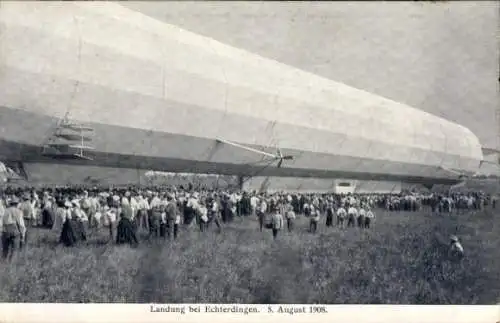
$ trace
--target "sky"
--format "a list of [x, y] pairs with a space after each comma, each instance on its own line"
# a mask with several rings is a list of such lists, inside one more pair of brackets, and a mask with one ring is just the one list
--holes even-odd
[[495, 113], [500, 104], [499, 79], [499, 2], [477, 2], [458, 1], [446, 2], [241, 2], [120, 2], [123, 6], [136, 10], [156, 19], [281, 62], [418, 108], [466, 126], [478, 136], [483, 146], [500, 148], [499, 132], [500, 122]]

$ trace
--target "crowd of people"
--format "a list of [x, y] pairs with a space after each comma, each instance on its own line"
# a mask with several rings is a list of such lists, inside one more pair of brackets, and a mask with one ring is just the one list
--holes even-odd
[[341, 228], [358, 227], [362, 229], [369, 229], [375, 217], [374, 210], [378, 208], [396, 212], [401, 211], [413, 212], [425, 210], [436, 213], [449, 213], [483, 209], [487, 207], [496, 208], [496, 197], [478, 192], [446, 194], [421, 194], [408, 192], [396, 194], [320, 194], [264, 193], [232, 191], [199, 190], [165, 187], [111, 189], [105, 188], [61, 187], [41, 189], [6, 187], [0, 194], [0, 229], [2, 233], [3, 258], [11, 258], [17, 246], [22, 249], [28, 240], [30, 227], [42, 227], [59, 234], [59, 242], [69, 247], [87, 240], [88, 235], [97, 230], [106, 230], [111, 243], [135, 245], [139, 243], [138, 232], [142, 231], [152, 238], [176, 239], [183, 228], [194, 228], [202, 233], [213, 227], [220, 233], [226, 223], [232, 222], [235, 217], [252, 216], [258, 218], [259, 230], [270, 229], [275, 239], [282, 230], [293, 231], [296, 217], [307, 217], [309, 224], [309, 231], [315, 234], [321, 222], [328, 228], [336, 225]]

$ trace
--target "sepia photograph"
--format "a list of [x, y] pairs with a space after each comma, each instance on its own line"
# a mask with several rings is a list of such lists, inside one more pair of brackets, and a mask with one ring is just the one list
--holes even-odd
[[499, 1], [336, 2], [178, 1], [98, 2], [2, 1], [0, 5], [0, 228], [2, 252], [0, 263], [0, 301], [7, 303], [111, 303], [144, 304], [147, 312], [182, 314], [186, 311], [212, 313], [252, 313], [265, 304], [266, 313], [301, 314], [326, 313], [326, 304], [493, 305], [500, 303], [500, 170]]

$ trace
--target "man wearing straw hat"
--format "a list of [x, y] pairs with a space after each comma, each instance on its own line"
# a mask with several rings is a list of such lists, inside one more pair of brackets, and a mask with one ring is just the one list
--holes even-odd
[[22, 248], [24, 241], [26, 232], [26, 228], [24, 222], [23, 215], [22, 211], [18, 207], [19, 202], [18, 197], [14, 196], [7, 200], [7, 207], [4, 213], [2, 220], [2, 252], [3, 259], [11, 260], [13, 256], [15, 248], [15, 242], [19, 236], [19, 243]]
[[30, 197], [28, 194], [24, 194], [23, 197], [23, 201], [20, 203], [19, 208], [23, 213], [23, 217], [25, 222], [25, 225], [31, 227], [31, 226], [35, 226], [34, 215]]
[[280, 230], [283, 228], [283, 217], [278, 206], [273, 206], [272, 210], [271, 225], [272, 225], [273, 239], [276, 239]]
[[311, 204], [310, 207], [310, 218], [309, 231], [312, 233], [316, 233], [317, 231], [318, 224], [320, 220], [321, 216], [321, 212], [319, 208], [313, 204]]
[[150, 237], [159, 237], [160, 235], [160, 223], [162, 210], [161, 212], [162, 203], [161, 200], [158, 195], [160, 195], [156, 192], [153, 192], [153, 197], [150, 203], [150, 208], [151, 210], [149, 216], [149, 233]]
[[149, 204], [147, 199], [145, 198], [140, 194], [139, 193], [138, 200], [138, 205], [137, 207], [138, 209], [136, 221], [137, 223], [137, 227], [140, 228], [144, 229], [149, 232], [148, 212], [149, 208]]
[[210, 225], [213, 221], [217, 227], [219, 234], [222, 230], [222, 225], [221, 208], [221, 204], [219, 195], [216, 193], [211, 197], [209, 207], [209, 218], [208, 225]]
[[345, 210], [344, 203], [342, 202], [337, 210], [337, 226], [341, 228], [345, 228], [344, 227], [345, 220], [347, 216], [347, 211]]
[[198, 216], [197, 215], [199, 227], [200, 232], [204, 232], [207, 226], [208, 220], [208, 208], [207, 210], [205, 199], [202, 199], [199, 203], [197, 210]]
[[291, 232], [293, 230], [294, 222], [294, 221], [296, 217], [293, 206], [291, 204], [287, 204], [286, 217], [287, 222], [287, 226], [288, 232]]
[[267, 208], [268, 206], [266, 201], [265, 198], [262, 198], [261, 200], [257, 214], [259, 221], [259, 226], [261, 233], [263, 230], [264, 222], [266, 211], [267, 213]]
[[177, 200], [176, 202], [172, 193], [168, 192], [166, 195], [167, 203], [165, 210], [167, 223], [167, 237], [170, 239], [174, 238], [175, 239], [177, 238], [179, 223], [180, 225], [180, 212], [177, 205]]
[[352, 205], [351, 204], [347, 211], [348, 215], [348, 218], [347, 227], [354, 227], [355, 225], [355, 220], [358, 216], [358, 212], [356, 208]]
[[118, 209], [114, 207], [112, 206], [114, 205], [105, 205], [104, 208], [103, 223], [105, 227], [107, 227], [109, 235], [109, 241], [114, 241], [116, 238], [116, 232], [118, 213]]
[[359, 228], [364, 228], [365, 226], [366, 207], [366, 206], [362, 204], [361, 204], [358, 211], [357, 216], [357, 223]]

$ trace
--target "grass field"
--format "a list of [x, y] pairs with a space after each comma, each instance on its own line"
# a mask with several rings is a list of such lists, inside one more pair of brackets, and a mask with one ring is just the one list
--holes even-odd
[[[274, 242], [269, 229], [262, 233], [257, 230], [257, 222], [252, 218], [237, 219], [218, 236], [213, 228], [204, 234], [191, 230], [181, 231], [179, 239], [173, 243], [141, 241], [141, 245], [136, 249], [105, 244], [105, 232], [94, 233], [87, 245], [71, 249], [54, 246], [58, 235], [41, 229], [31, 229], [29, 247], [18, 254], [10, 265], [0, 264], [0, 300], [4, 302], [143, 302], [168, 303], [174, 302], [233, 303], [311, 303], [462, 304], [497, 304], [500, 300], [500, 218], [490, 211], [457, 216], [436, 216], [414, 213], [385, 213], [379, 210], [373, 228], [368, 230], [327, 228], [322, 223], [316, 236], [308, 233], [306, 219], [299, 219], [294, 233], [284, 233]], [[466, 256], [460, 263], [447, 258], [448, 236], [457, 232], [464, 245]]]

